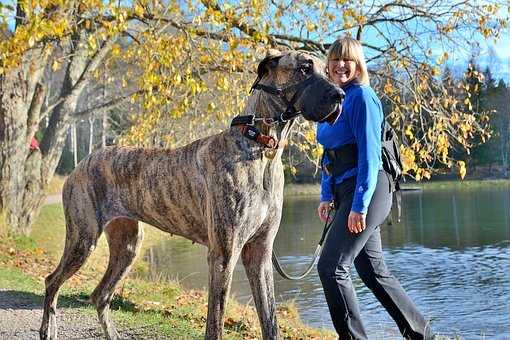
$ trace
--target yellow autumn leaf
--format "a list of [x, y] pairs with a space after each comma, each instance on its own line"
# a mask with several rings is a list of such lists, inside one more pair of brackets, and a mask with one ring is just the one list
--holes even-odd
[[389, 81], [387, 81], [384, 86], [384, 92], [389, 95], [391, 95], [393, 92], [394, 91], [393, 86]]
[[139, 17], [143, 17], [144, 15], [144, 8], [138, 4], [135, 4], [134, 10], [135, 14]]
[[409, 124], [405, 130], [405, 135], [409, 137], [411, 139], [415, 138], [414, 137], [412, 129], [412, 126], [410, 125]]
[[112, 55], [116, 57], [120, 56], [121, 52], [120, 46], [117, 44], [115, 44], [112, 48], [112, 52], [111, 50]]
[[61, 63], [57, 60], [55, 60], [52, 64], [51, 68], [54, 72], [60, 69], [60, 67]]
[[92, 34], [88, 39], [88, 45], [91, 50], [94, 51], [97, 49], [97, 43], [96, 39]]
[[449, 56], [448, 52], [444, 52], [439, 58], [437, 61], [437, 62], [439, 65], [443, 64], [448, 60]]
[[467, 170], [466, 169], [465, 162], [463, 161], [458, 161], [457, 164], [459, 168], [459, 174], [462, 180], [463, 179], [464, 179]]

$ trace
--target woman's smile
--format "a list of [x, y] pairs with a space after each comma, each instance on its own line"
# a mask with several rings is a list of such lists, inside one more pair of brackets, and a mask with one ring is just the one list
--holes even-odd
[[359, 73], [356, 62], [352, 60], [342, 59], [331, 59], [328, 63], [329, 75], [330, 79], [337, 84], [341, 86], [345, 86], [346, 85], [358, 77]]

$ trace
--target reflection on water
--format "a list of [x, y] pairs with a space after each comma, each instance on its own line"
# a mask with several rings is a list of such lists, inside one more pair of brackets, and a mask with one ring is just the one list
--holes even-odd
[[[510, 190], [493, 191], [477, 189], [465, 191], [434, 191], [405, 193], [403, 199], [403, 214], [401, 223], [382, 227], [383, 245], [388, 266], [426, 316], [432, 319], [434, 331], [449, 335], [460, 334], [464, 339], [493, 338], [510, 339], [510, 215]], [[320, 237], [323, 227], [315, 214], [317, 198], [289, 199], [285, 201], [281, 228], [275, 242], [275, 249], [287, 271], [295, 273], [305, 270]], [[149, 250], [146, 256], [152, 264], [151, 270], [179, 280], [187, 287], [203, 288], [207, 285], [206, 249], [176, 237]], [[302, 319], [309, 324], [318, 327], [333, 328], [330, 319], [317, 272], [313, 270], [308, 277], [299, 281], [286, 281], [275, 272], [275, 292], [278, 300], [294, 300], [299, 308]], [[398, 335], [396, 326], [356, 275], [354, 279], [367, 331], [374, 337], [387, 339]], [[252, 303], [250, 289], [240, 262], [234, 273], [232, 293], [240, 301]]]

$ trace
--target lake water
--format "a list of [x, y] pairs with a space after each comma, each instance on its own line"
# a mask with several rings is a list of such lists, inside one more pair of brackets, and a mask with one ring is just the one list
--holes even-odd
[[[381, 228], [385, 258], [388, 266], [427, 318], [431, 319], [434, 331], [444, 335], [461, 335], [463, 339], [510, 339], [510, 190], [490, 188], [455, 191], [444, 190], [404, 193], [402, 222], [391, 226], [385, 225]], [[321, 234], [323, 226], [316, 216], [317, 197], [291, 198], [285, 201], [281, 226], [275, 242], [275, 249], [287, 272], [296, 273], [305, 269], [311, 258]], [[206, 248], [177, 237], [149, 249], [145, 256], [151, 263], [151, 272], [179, 280], [185, 287], [202, 288], [207, 286]], [[275, 293], [278, 301], [294, 300], [304, 321], [309, 325], [333, 329], [317, 271], [313, 270], [305, 279], [298, 281], [289, 281], [282, 278], [275, 272]], [[398, 329], [375, 298], [358, 277], [353, 276], [366, 328], [371, 338], [384, 339], [398, 338]], [[234, 274], [232, 293], [237, 300], [253, 304], [250, 289], [240, 260]]]

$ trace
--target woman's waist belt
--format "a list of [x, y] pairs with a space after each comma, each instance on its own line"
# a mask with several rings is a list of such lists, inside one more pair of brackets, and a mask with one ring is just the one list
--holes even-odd
[[[322, 161], [322, 169], [330, 176], [336, 177], [342, 175], [346, 171], [353, 168], [357, 166], [358, 160], [358, 152], [356, 144], [346, 144], [337, 148], [331, 149], [325, 149]], [[326, 155], [329, 162], [324, 162], [324, 155]]]

